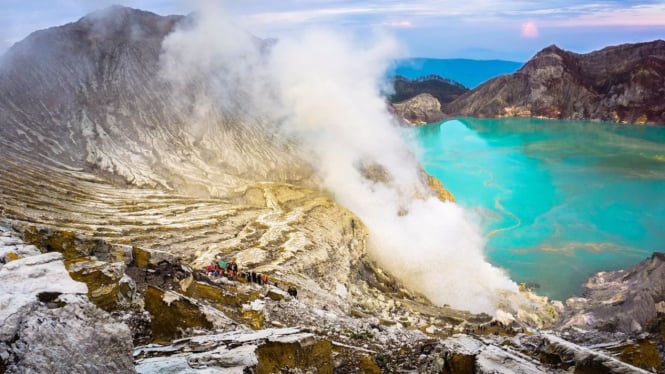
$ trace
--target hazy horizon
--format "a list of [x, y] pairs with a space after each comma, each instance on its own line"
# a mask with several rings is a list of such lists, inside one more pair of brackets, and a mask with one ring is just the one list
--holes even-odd
[[[570, 0], [559, 0], [545, 4], [516, 1], [491, 2], [474, 0], [464, 2], [419, 0], [407, 2], [388, 1], [322, 0], [307, 2], [288, 0], [273, 4], [257, 0], [248, 0], [241, 3], [225, 1], [227, 12], [239, 21], [239, 26], [262, 38], [285, 38], [311, 28], [336, 28], [345, 33], [362, 35], [379, 30], [391, 35], [401, 44], [403, 58], [462, 58], [478, 60], [500, 60], [525, 62], [541, 49], [552, 44], [577, 53], [585, 53], [612, 45], [650, 41], [665, 38], [665, 4], [660, 1], [645, 0], [621, 1], [612, 0], [575, 2]], [[26, 1], [14, 0], [0, 0], [4, 10], [0, 17], [0, 54], [34, 31], [73, 22], [93, 11], [117, 4], [149, 11], [162, 15], [190, 13], [207, 0], [137, 0], [92, 2], [81, 0]]]

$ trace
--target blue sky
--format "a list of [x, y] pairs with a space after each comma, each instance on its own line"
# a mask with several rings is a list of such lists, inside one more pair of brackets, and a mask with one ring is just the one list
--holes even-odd
[[[229, 12], [236, 16], [237, 23], [261, 37], [276, 37], [300, 32], [307, 27], [331, 27], [363, 35], [375, 29], [384, 29], [392, 34], [403, 44], [408, 55], [428, 57], [526, 60], [543, 47], [552, 44], [578, 52], [585, 52], [620, 43], [665, 39], [665, 1], [641, 0], [631, 1], [609, 0], [582, 1], [560, 0], [548, 1], [506, 0], [417, 0], [413, 1], [379, 0], [366, 1], [348, 0], [252, 0], [210, 1], [206, 3], [225, 3]], [[83, 0], [0, 0], [0, 54], [33, 31], [74, 21], [87, 13], [114, 3], [152, 11], [159, 14], [186, 14], [195, 10], [202, 1], [164, 0], [87, 1]]]

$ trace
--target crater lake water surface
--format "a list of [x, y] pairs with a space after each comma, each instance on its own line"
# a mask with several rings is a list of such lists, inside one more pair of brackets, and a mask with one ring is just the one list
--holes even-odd
[[532, 119], [458, 119], [415, 129], [415, 137], [422, 151], [419, 157], [427, 171], [441, 180], [455, 196], [458, 203], [468, 208], [484, 230], [487, 241], [487, 256], [490, 262], [507, 270], [513, 280], [534, 286], [537, 293], [559, 299], [582, 293], [582, 284], [592, 273], [629, 267], [646, 258], [654, 251], [665, 251], [665, 127], [610, 124], [594, 122], [537, 120]]

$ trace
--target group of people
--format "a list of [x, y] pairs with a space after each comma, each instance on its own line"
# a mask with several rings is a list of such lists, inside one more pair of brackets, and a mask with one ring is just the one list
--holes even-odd
[[207, 266], [207, 273], [208, 277], [215, 277], [226, 276], [230, 279], [235, 279], [238, 275], [238, 265], [234, 262], [222, 262], [224, 261], [213, 264]]
[[[216, 277], [225, 276], [230, 279], [235, 280], [239, 278], [246, 280], [249, 283], [255, 283], [261, 285], [267, 285], [271, 284], [267, 273], [257, 273], [253, 271], [249, 272], [239, 272], [237, 263], [221, 261], [220, 262], [208, 265], [206, 269], [208, 277]], [[297, 298], [297, 289], [291, 285], [287, 291], [289, 295]], [[273, 282], [272, 285], [279, 288], [277, 282]]]
[[[252, 271], [252, 272], [243, 273], [248, 283], [249, 282], [256, 283], [260, 285], [269, 285], [268, 276], [266, 273], [260, 274], [262, 273], [256, 273]], [[277, 286], [276, 282], [274, 285]]]
[[266, 285], [270, 284], [269, 282], [267, 273], [245, 272], [238, 272], [238, 265], [234, 262], [230, 262], [220, 261], [220, 262], [208, 265], [206, 270], [208, 277], [216, 277], [225, 276], [230, 279], [236, 279], [239, 277], [246, 280], [248, 282], [256, 283], [260, 285]]

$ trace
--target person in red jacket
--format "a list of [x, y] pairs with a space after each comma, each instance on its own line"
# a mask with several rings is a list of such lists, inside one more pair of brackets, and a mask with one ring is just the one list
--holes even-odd
[[208, 265], [207, 268], [207, 276], [211, 276], [212, 274], [212, 265]]

